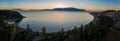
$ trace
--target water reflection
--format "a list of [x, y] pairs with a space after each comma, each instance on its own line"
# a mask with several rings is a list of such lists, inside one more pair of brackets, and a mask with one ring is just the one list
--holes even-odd
[[14, 22], [18, 24], [23, 20], [23, 18], [19, 18], [21, 19], [18, 19]]
[[20, 13], [26, 17], [28, 18], [24, 18], [22, 21], [22, 22], [19, 23], [19, 26], [23, 28], [24, 28], [28, 27], [25, 25], [29, 24], [31, 29], [33, 29], [33, 31], [39, 31], [37, 30], [41, 31], [41, 28], [45, 26], [47, 30], [47, 32], [53, 32], [61, 30], [61, 28], [64, 28], [65, 30], [69, 30], [73, 28], [75, 26], [80, 26], [82, 23], [84, 25], [88, 23], [93, 20], [93, 16], [89, 14], [87, 13], [89, 12], [69, 12], [65, 11], [67, 12], [63, 11], [37, 11], [23, 12], [21, 11]]
[[19, 23], [23, 20], [23, 18], [19, 18], [17, 19], [13, 19], [5, 20], [9, 23], [7, 24], [13, 25], [17, 25], [18, 27]]

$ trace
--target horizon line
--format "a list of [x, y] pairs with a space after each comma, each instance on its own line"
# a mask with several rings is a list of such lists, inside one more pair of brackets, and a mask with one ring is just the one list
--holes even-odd
[[[46, 8], [40, 9], [35, 9], [31, 8], [27, 9], [23, 8], [0, 8], [0, 10], [49, 10], [56, 9], [54, 8], [48, 8], [44, 9]], [[77, 8], [79, 9], [84, 9], [90, 11], [99, 10], [97, 11], [109, 10], [120, 10], [120, 8]], [[66, 8], [75, 8], [77, 7], [63, 7]], [[56, 7], [56, 8], [60, 8], [61, 7]]]

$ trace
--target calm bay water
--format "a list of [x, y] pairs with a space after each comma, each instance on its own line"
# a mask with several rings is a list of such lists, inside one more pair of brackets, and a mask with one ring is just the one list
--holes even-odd
[[70, 30], [74, 28], [74, 26], [80, 27], [82, 23], [83, 25], [87, 24], [93, 20], [93, 16], [89, 14], [87, 13], [89, 12], [81, 12], [67, 11], [19, 11], [22, 15], [26, 17], [26, 18], [23, 19], [19, 24], [19, 26], [23, 28], [27, 28], [27, 24], [29, 24], [31, 29], [34, 31], [42, 31], [40, 30], [44, 27], [46, 27], [47, 32], [53, 32], [60, 31], [63, 27], [65, 31], [68, 30]]

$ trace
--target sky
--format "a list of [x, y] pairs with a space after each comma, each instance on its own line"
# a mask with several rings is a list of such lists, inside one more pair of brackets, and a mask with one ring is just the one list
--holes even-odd
[[102, 9], [100, 10], [105, 9], [116, 9], [120, 10], [120, 0], [0, 0], [0, 9], [9, 9], [20, 8], [25, 10], [34, 9], [46, 9], [59, 8], [72, 7], [84, 9], [94, 10], [97, 9]]

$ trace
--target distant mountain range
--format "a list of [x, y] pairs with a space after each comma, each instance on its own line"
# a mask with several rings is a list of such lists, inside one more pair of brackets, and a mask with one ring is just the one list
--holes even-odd
[[[87, 11], [85, 9], [81, 9], [70, 7], [68, 8], [59, 8], [49, 9], [37, 10], [38, 11]], [[35, 9], [27, 10], [23, 10], [19, 8], [15, 8], [17, 9], [13, 9], [11, 10], [16, 10], [29, 11], [37, 11]]]
[[49, 10], [42, 10], [45, 11], [86, 11], [83, 9], [74, 8], [70, 7], [71, 8], [56, 8]]

